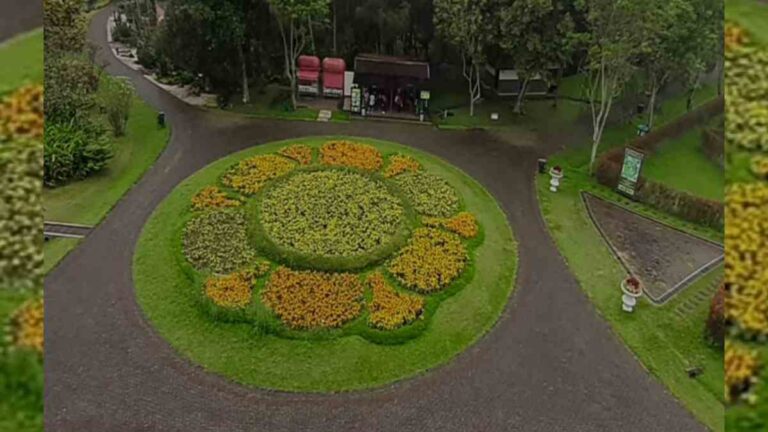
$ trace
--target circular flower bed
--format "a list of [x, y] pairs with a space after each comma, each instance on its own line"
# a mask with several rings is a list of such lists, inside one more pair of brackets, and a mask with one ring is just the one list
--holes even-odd
[[[136, 251], [135, 277], [139, 302], [160, 331], [181, 351], [208, 367], [243, 382], [274, 388], [333, 390], [369, 386], [398, 379], [448, 360], [487, 330], [497, 318], [511, 289], [516, 261], [513, 242], [505, 216], [483, 188], [457, 170], [436, 159], [391, 143], [350, 140], [303, 139], [295, 142], [269, 144], [217, 162], [183, 184], [161, 205], [146, 227]], [[354, 357], [342, 352], [351, 342], [370, 363], [386, 362], [378, 372], [349, 363]], [[315, 375], [304, 373], [307, 364], [322, 361], [338, 366]], [[222, 363], [204, 353], [217, 352], [231, 361]], [[497, 240], [486, 246], [483, 240], [489, 228]], [[247, 358], [260, 367], [245, 366]], [[452, 306], [442, 306], [450, 297]], [[436, 342], [447, 337], [450, 343]]]

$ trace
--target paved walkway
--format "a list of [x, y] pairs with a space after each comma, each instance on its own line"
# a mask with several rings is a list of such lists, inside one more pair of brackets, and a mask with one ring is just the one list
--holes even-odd
[[[334, 431], [547, 431], [700, 431], [705, 429], [647, 373], [597, 315], [557, 252], [539, 215], [532, 179], [537, 154], [529, 142], [514, 147], [484, 132], [441, 132], [425, 127], [372, 122], [344, 124], [257, 120], [204, 111], [184, 105], [102, 52], [109, 73], [127, 75], [135, 81], [140, 96], [166, 113], [175, 130], [169, 147], [146, 176], [46, 280], [46, 421], [48, 429], [59, 432], [91, 430], [130, 431]], [[135, 301], [131, 279], [131, 256], [141, 229], [155, 207], [180, 181], [214, 160], [238, 150], [269, 141], [300, 136], [342, 133], [397, 141], [435, 154], [462, 168], [487, 187], [504, 208], [520, 242], [520, 272], [513, 298], [492, 332], [449, 364], [422, 376], [373, 391], [328, 395], [293, 394], [247, 389], [210, 374], [180, 358], [146, 322]], [[104, 47], [105, 10], [96, 17], [90, 33], [94, 41]]]
[[0, 43], [20, 33], [29, 31], [42, 25], [42, 0], [0, 0]]

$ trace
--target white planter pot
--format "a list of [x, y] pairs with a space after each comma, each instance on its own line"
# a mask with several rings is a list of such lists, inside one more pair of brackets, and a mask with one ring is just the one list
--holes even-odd
[[562, 171], [558, 172], [554, 170], [554, 168], [549, 171], [550, 178], [551, 176], [550, 185], [550, 191], [553, 192], [557, 192], [558, 189], [560, 184], [560, 180], [562, 179], [563, 175]]
[[637, 303], [637, 299], [642, 295], [642, 290], [638, 293], [633, 292], [628, 289], [625, 279], [621, 282], [622, 298], [622, 309], [626, 312], [630, 313], [634, 311], [634, 307], [635, 307]]

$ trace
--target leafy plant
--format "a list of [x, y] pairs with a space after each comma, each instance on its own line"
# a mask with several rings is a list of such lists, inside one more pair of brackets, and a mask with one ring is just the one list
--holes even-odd
[[134, 96], [134, 90], [132, 85], [126, 80], [121, 78], [105, 77], [102, 81], [99, 91], [99, 96], [100, 104], [112, 129], [115, 137], [124, 136], [131, 108], [131, 104]]
[[47, 122], [44, 143], [45, 150], [44, 157], [44, 182], [46, 186], [55, 187], [72, 180], [82, 179], [103, 169], [107, 164], [113, 155], [111, 144], [104, 135], [103, 129], [96, 124], [87, 122], [83, 123], [69, 122], [65, 123]]
[[406, 172], [394, 178], [395, 183], [400, 187], [409, 199], [418, 213], [428, 216], [439, 217], [448, 217], [457, 212], [460, 206], [459, 196], [451, 185], [443, 179], [432, 174], [421, 172]]

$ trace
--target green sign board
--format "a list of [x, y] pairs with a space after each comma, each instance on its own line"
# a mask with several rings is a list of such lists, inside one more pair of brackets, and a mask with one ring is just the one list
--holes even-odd
[[430, 100], [431, 95], [430, 91], [426, 90], [422, 90], [420, 93], [420, 99], [425, 100]]
[[636, 150], [630, 148], [626, 148], [622, 169], [617, 188], [621, 192], [630, 196], [634, 196], [637, 184], [639, 180], [644, 157], [644, 154]]

